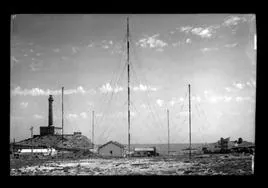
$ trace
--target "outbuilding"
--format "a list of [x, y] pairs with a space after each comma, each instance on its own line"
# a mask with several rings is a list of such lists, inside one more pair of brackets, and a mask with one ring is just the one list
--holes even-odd
[[120, 157], [123, 157], [125, 153], [125, 146], [115, 141], [110, 141], [102, 145], [98, 148], [98, 153], [102, 156]]

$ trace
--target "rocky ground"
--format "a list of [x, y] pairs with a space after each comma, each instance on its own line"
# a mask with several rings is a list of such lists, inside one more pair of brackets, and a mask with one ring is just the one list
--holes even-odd
[[62, 159], [33, 160], [27, 163], [24, 159], [24, 164], [18, 165], [23, 162], [16, 159], [11, 159], [11, 169], [10, 174], [11, 176], [24, 175], [94, 175], [252, 175], [251, 166], [251, 156], [245, 156], [241, 155], [237, 156], [231, 155], [200, 155], [198, 156], [193, 156], [190, 161], [187, 156], [166, 157], [144, 158], [113, 158], [107, 159], [99, 158], [75, 159], [77, 160], [68, 159], [60, 160]]

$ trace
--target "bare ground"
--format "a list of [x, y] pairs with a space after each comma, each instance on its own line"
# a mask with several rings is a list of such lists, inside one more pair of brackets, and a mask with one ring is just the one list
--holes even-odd
[[233, 155], [219, 155], [205, 155], [193, 156], [190, 161], [187, 156], [160, 157], [148, 158], [112, 158], [108, 159], [98, 158], [74, 159], [44, 159], [40, 160], [36, 159], [29, 160], [11, 159], [10, 168], [10, 176], [23, 175], [96, 175], [251, 175], [251, 157], [242, 155], [235, 156]]

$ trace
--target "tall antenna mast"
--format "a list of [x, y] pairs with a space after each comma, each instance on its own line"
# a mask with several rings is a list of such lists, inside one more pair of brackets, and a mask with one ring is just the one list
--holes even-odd
[[169, 137], [170, 139], [169, 126], [169, 111], [167, 108], [167, 118], [168, 132], [168, 156], [170, 152], [170, 142]]
[[92, 111], [92, 144], [94, 150], [94, 111]]
[[63, 131], [64, 123], [64, 108], [63, 101], [64, 91], [64, 87], [62, 87], [62, 141], [63, 143], [63, 139], [64, 131], [63, 133], [64, 129]]
[[130, 71], [129, 56], [129, 19], [127, 16], [127, 70], [128, 74], [127, 72], [128, 76], [128, 151], [130, 154], [130, 85], [129, 87], [130, 83]]
[[189, 159], [191, 159], [191, 99], [190, 88], [190, 84], [188, 85], [189, 89], [189, 145], [190, 143], [189, 148]]

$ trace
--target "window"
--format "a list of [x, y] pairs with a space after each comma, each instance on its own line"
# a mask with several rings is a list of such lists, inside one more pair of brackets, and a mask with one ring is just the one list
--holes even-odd
[[111, 149], [110, 153], [112, 156], [113, 153]]

